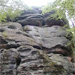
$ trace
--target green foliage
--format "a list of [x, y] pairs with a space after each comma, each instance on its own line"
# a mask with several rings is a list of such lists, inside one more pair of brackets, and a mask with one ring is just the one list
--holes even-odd
[[75, 27], [67, 29], [67, 34], [70, 33], [72, 33], [72, 39], [68, 42], [67, 46], [71, 46], [71, 49], [74, 50], [75, 50]]
[[57, 10], [54, 8], [53, 9], [53, 4], [49, 3], [51, 4], [48, 4], [42, 8], [41, 7], [42, 13], [43, 14], [44, 14], [53, 10]]
[[[69, 17], [72, 18], [75, 16], [75, 12], [74, 14], [75, 9], [75, 5], [73, 4], [75, 4], [75, 0], [56, 0], [55, 3], [57, 3], [56, 7], [59, 6], [59, 8], [58, 12], [60, 12], [59, 15], [61, 15], [67, 12]], [[62, 9], [63, 12], [61, 12]]]
[[[57, 2], [59, 7], [60, 7], [58, 10], [58, 12], [60, 12], [59, 16], [63, 15], [65, 13], [66, 14], [67, 13], [69, 15], [67, 15], [69, 18], [70, 20], [71, 18], [75, 19], [75, 11], [74, 13], [75, 9], [75, 0], [56, 0], [56, 2]], [[73, 27], [66, 30], [68, 31], [66, 32], [70, 33], [70, 31], [73, 35], [72, 39], [68, 42], [68, 45], [71, 45], [72, 50], [75, 50], [75, 27]], [[63, 13], [61, 13], [60, 10], [63, 10], [65, 12]], [[69, 26], [70, 26], [70, 25], [69, 24]]]
[[8, 36], [7, 32], [5, 30], [2, 34], [2, 35], [4, 38]]
[[[44, 14], [53, 10], [55, 10], [55, 14], [51, 15], [51, 17], [55, 18], [59, 19], [63, 19], [63, 17], [65, 21], [67, 16], [68, 16], [67, 20], [68, 18], [71, 19], [71, 18], [75, 20], [75, 0], [55, 0], [54, 3], [50, 4], [50, 3], [46, 6], [43, 8], [42, 9], [42, 13]], [[69, 43], [68, 41], [68, 45], [72, 44], [72, 47], [71, 47], [73, 51], [75, 48], [75, 28], [73, 23], [72, 22], [73, 26], [74, 27], [68, 28], [67, 29], [67, 34], [68, 32], [73, 34], [73, 36], [71, 40], [70, 41]], [[68, 26], [70, 27], [70, 25]], [[57, 17], [58, 15], [58, 18]], [[71, 21], [71, 20], [70, 19], [70, 21]]]
[[10, 20], [12, 21], [16, 18], [14, 17], [18, 17], [22, 12], [23, 14], [22, 10], [30, 9], [26, 4], [25, 6], [21, 0], [0, 0], [0, 22], [5, 22], [3, 21]]
[[[14, 12], [12, 8], [7, 9], [7, 12], [4, 13], [6, 13], [7, 19], [13, 21], [15, 17], [20, 16], [20, 14], [23, 12], [20, 10], [14, 10]], [[12, 13], [12, 11], [13, 11], [13, 12]]]
[[74, 18], [75, 16], [75, 11], [74, 13], [75, 9], [75, 5], [73, 4], [75, 4], [75, 0], [55, 0], [55, 2], [51, 4], [50, 3], [46, 6], [42, 8], [42, 12], [43, 14], [47, 12], [49, 12], [53, 10], [55, 10], [56, 14], [51, 15], [54, 17], [59, 16], [58, 18], [61, 19], [63, 16], [63, 14], [64, 16], [67, 11], [69, 17], [72, 18]]

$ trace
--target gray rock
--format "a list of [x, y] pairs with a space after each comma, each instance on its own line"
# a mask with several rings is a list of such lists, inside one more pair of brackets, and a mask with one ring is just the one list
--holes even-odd
[[27, 14], [29, 13], [25, 14], [25, 13], [19, 17], [19, 20], [29, 18], [42, 18], [44, 17], [40, 14]]
[[21, 24], [22, 24], [22, 26], [28, 25], [41, 26], [44, 24], [44, 20], [42, 15], [38, 14], [27, 14], [22, 17], [24, 18], [17, 21], [17, 22]]
[[14, 22], [8, 22], [4, 23], [0, 26], [6, 29], [4, 30], [10, 29], [15, 30], [19, 29], [17, 30], [22, 30], [22, 28], [21, 24]]
[[0, 38], [0, 44], [7, 44], [8, 42], [4, 39], [1, 37]]
[[[18, 57], [17, 55], [18, 55], [18, 52], [13, 49], [7, 50], [5, 48], [1, 54], [1, 60], [0, 63], [2, 64], [0, 66], [1, 67], [1, 73], [2, 75], [10, 75], [10, 74], [13, 75], [13, 74], [16, 75], [16, 65], [15, 65], [16, 64], [16, 59]], [[16, 57], [17, 56], [17, 57]], [[15, 57], [16, 57], [16, 58]]]
[[28, 29], [30, 29], [25, 31], [29, 31], [27, 32], [29, 36], [30, 35], [37, 43], [42, 45], [42, 46], [47, 48], [51, 48], [57, 45], [59, 45], [66, 46], [66, 45], [69, 40], [65, 37], [66, 35], [66, 31], [59, 26], [47, 27], [43, 28], [34, 26], [24, 26]]
[[6, 30], [4, 28], [0, 28], [0, 32], [4, 32]]

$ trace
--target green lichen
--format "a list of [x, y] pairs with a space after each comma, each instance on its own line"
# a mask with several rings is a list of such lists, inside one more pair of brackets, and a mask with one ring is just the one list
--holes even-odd
[[9, 36], [8, 35], [6, 31], [4, 31], [3, 33], [2, 31], [2, 36], [5, 37]]

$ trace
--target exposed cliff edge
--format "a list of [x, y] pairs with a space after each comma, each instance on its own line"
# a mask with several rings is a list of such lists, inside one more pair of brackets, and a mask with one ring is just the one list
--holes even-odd
[[[54, 23], [53, 23], [54, 21], [53, 20], [50, 26], [50, 23], [51, 21], [48, 21], [48, 23], [45, 22], [47, 22], [45, 16], [41, 15], [39, 9], [39, 12], [35, 11], [28, 12], [26, 12], [19, 17], [18, 16], [18, 20], [14, 22], [10, 22], [4, 23], [0, 25], [0, 57], [0, 71], [1, 75], [16, 75], [16, 68], [15, 63], [16, 65], [16, 59], [14, 58], [20, 56], [21, 58], [21, 62], [17, 69], [17, 75], [69, 75], [75, 75], [74, 67], [72, 62], [73, 62], [72, 54], [72, 50], [71, 50], [70, 46], [71, 45], [67, 46], [68, 41], [70, 41], [71, 37], [67, 37], [66, 35], [67, 33], [64, 27], [63, 29], [62, 26], [64, 26], [63, 22], [59, 21], [60, 22], [56, 23], [57, 21]], [[38, 13], [36, 14], [35, 12], [36, 12]], [[47, 26], [44, 25], [46, 24]]]

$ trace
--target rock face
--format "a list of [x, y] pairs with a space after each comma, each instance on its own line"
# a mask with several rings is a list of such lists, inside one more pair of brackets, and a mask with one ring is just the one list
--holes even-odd
[[24, 14], [26, 15], [22, 15], [20, 18], [20, 20], [16, 21], [19, 23], [23, 25], [23, 26], [26, 25], [31, 25], [42, 26], [44, 23], [44, 19], [42, 15], [38, 14]]
[[[69, 22], [64, 18], [65, 19], [60, 19], [56, 20], [56, 19], [51, 17], [51, 15], [55, 15], [55, 11], [53, 10], [49, 12], [44, 14], [43, 17], [44, 15], [45, 24], [50, 27], [54, 25], [63, 26]], [[65, 17], [65, 16], [64, 15], [64, 17]]]
[[[0, 25], [0, 58], [0, 75], [75, 75], [74, 67], [72, 61], [73, 60], [72, 56], [72, 52], [70, 46], [71, 45], [67, 46], [68, 41], [70, 41], [66, 35], [67, 34], [65, 29], [58, 25], [59, 26], [54, 25], [50, 27], [47, 27], [43, 26], [43, 17], [42, 15], [36, 14], [36, 16], [33, 12], [33, 17], [31, 13], [28, 14], [20, 17], [20, 19], [16, 22], [12, 22], [4, 23]], [[16, 65], [16, 58], [19, 58], [17, 57], [21, 57], [21, 62], [19, 66], [17, 68]], [[40, 25], [37, 24], [38, 20], [39, 17], [40, 19], [41, 17], [42, 21], [39, 19], [39, 23], [41, 23]], [[21, 18], [25, 21], [22, 23], [20, 22]], [[25, 22], [28, 18], [29, 19], [28, 24]], [[36, 20], [37, 21], [32, 21], [32, 20]], [[42, 26], [40, 26], [41, 24]], [[34, 19], [35, 18], [37, 19]], [[18, 22], [20, 23], [17, 23]]]

